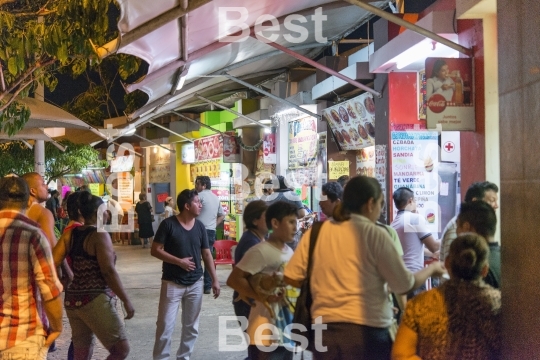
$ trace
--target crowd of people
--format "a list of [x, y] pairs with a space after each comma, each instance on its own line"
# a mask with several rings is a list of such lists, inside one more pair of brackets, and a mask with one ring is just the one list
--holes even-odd
[[[308, 276], [308, 263], [312, 260], [313, 265], [309, 279], [312, 302], [310, 308], [313, 322], [325, 325], [322, 343], [307, 347], [317, 359], [498, 359], [500, 350], [500, 252], [498, 243], [494, 241], [498, 192], [498, 186], [489, 182], [474, 183], [468, 190], [458, 216], [450, 222], [442, 234], [444, 264], [438, 260], [441, 253], [441, 241], [429, 231], [426, 220], [417, 212], [414, 192], [407, 188], [398, 188], [392, 196], [398, 213], [391, 226], [379, 223], [384, 200], [380, 184], [373, 178], [359, 176], [351, 179], [343, 178], [344, 188], [338, 181], [323, 184], [320, 208], [327, 219], [317, 231], [314, 252], [310, 252], [311, 230], [306, 231], [293, 254], [286, 245], [293, 231], [294, 206], [284, 202], [274, 202], [269, 206], [261, 201], [253, 201], [244, 210], [247, 230], [239, 241], [236, 257], [236, 265], [226, 283], [235, 289], [234, 311], [239, 319], [248, 319], [247, 331], [250, 341], [247, 359], [292, 359], [290, 335], [281, 330], [270, 342], [272, 332], [256, 332], [263, 323], [283, 329], [291, 319], [287, 298], [288, 292], [282, 288], [271, 298], [256, 291], [249, 280], [263, 273], [269, 276], [281, 275], [287, 285], [299, 289]], [[435, 278], [447, 278], [438, 287]], [[272, 230], [272, 235], [265, 240], [267, 229]], [[434, 288], [426, 290], [427, 279]], [[249, 304], [237, 300], [250, 298]], [[260, 219], [266, 220], [265, 228]]]
[[[306, 209], [285, 184], [285, 178], [278, 178], [279, 187], [267, 190], [263, 199], [249, 202], [243, 212], [245, 228], [234, 253], [236, 263], [226, 283], [235, 290], [231, 307], [241, 323], [246, 323], [249, 342], [247, 360], [293, 359], [293, 350], [298, 348], [287, 329], [292, 322], [297, 291], [308, 276], [308, 263], [313, 264], [309, 277], [312, 321], [325, 326], [323, 336], [307, 347], [316, 359], [498, 359], [500, 350], [500, 248], [494, 237], [497, 223], [498, 187], [490, 182], [474, 183], [468, 190], [458, 215], [448, 223], [439, 241], [428, 229], [423, 218], [416, 211], [414, 193], [406, 188], [397, 189], [392, 196], [398, 213], [390, 226], [379, 222], [384, 204], [384, 196], [379, 183], [372, 177], [359, 176], [323, 184], [320, 208], [326, 219], [316, 230], [307, 229], [297, 243], [298, 219], [306, 215]], [[62, 330], [62, 289], [66, 292], [63, 301], [72, 331], [71, 359], [91, 359], [96, 337], [110, 353], [109, 359], [125, 359], [130, 352], [123, 319], [116, 309], [116, 300], [121, 300], [128, 319], [134, 316], [135, 310], [115, 268], [116, 257], [110, 235], [98, 228], [99, 216], [106, 224], [109, 216], [102, 199], [84, 190], [70, 193], [61, 204], [69, 220], [58, 242], [53, 232], [54, 214], [38, 204], [48, 201], [47, 185], [38, 173], [30, 173], [20, 177], [0, 178], [0, 245], [9, 258], [2, 258], [3, 300], [1, 305], [0, 354], [17, 359], [17, 354], [30, 353], [29, 358], [44, 359]], [[182, 311], [180, 344], [176, 359], [189, 359], [196, 343], [203, 295], [212, 293], [216, 299], [221, 291], [212, 256], [217, 227], [226, 214], [212, 191], [209, 177], [197, 177], [195, 189], [181, 191], [176, 198], [177, 212], [172, 198], [166, 198], [164, 205], [170, 208], [155, 233], [145, 232], [151, 255], [163, 262], [161, 285], [152, 359], [168, 359], [178, 311]], [[425, 289], [428, 278], [448, 278], [432, 289]], [[138, 206], [151, 213], [152, 207], [142, 195]], [[260, 291], [270, 278], [273, 286], [269, 292]], [[444, 260], [425, 263], [427, 257]], [[278, 329], [277, 334], [268, 329], [269, 325]], [[146, 219], [139, 215], [139, 227]]]

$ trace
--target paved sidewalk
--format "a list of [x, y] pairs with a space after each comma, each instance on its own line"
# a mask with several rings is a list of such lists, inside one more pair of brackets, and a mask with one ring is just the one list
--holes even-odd
[[[135, 245], [115, 245], [115, 250], [117, 254], [117, 262], [116, 267], [125, 288], [135, 308], [135, 317], [125, 322], [131, 349], [128, 359], [141, 360], [150, 360], [152, 356], [159, 295], [162, 262], [152, 257], [149, 250]], [[224, 285], [231, 270], [231, 266], [218, 266], [218, 276], [221, 286], [221, 294], [219, 298], [214, 300], [212, 295], [204, 295], [199, 330], [199, 335], [191, 360], [224, 359], [222, 360], [243, 359], [247, 356], [247, 351], [225, 352], [219, 352], [219, 316], [234, 316], [232, 304], [232, 289]], [[71, 332], [67, 318], [64, 315], [64, 331], [57, 341], [58, 350], [48, 356], [48, 360], [66, 360], [70, 340]], [[171, 359], [174, 359], [179, 345], [181, 312], [179, 312], [175, 331], [172, 338]], [[97, 340], [93, 358], [101, 360], [106, 359], [108, 353]], [[228, 344], [240, 343], [240, 338], [227, 337]], [[226, 336], [222, 336], [222, 341], [225, 341]], [[307, 355], [306, 360], [312, 357]], [[294, 359], [300, 359], [297, 355]]]

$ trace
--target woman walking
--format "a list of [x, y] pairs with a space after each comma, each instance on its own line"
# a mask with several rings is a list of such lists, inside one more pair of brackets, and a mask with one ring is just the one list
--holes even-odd
[[134, 314], [134, 309], [123, 287], [115, 267], [116, 258], [108, 232], [98, 231], [96, 227], [98, 215], [106, 214], [102, 199], [85, 191], [79, 194], [79, 211], [84, 219], [84, 224], [71, 229], [71, 238], [67, 241], [61, 241], [63, 245], [55, 249], [55, 259], [60, 262], [68, 255], [71, 259], [71, 263], [75, 278], [66, 291], [65, 298], [65, 307], [72, 331], [75, 360], [91, 359], [96, 336], [110, 353], [107, 360], [125, 359], [130, 351], [124, 324], [116, 310], [116, 295], [122, 300], [126, 313], [126, 319], [132, 318]]
[[142, 193], [138, 195], [140, 201], [136, 204], [135, 211], [137, 215], [139, 227], [139, 238], [143, 239], [143, 243], [142, 247], [145, 248], [153, 238], [154, 234], [152, 223], [153, 221], [152, 216], [152, 207], [148, 201], [146, 194]]
[[[322, 346], [328, 347], [326, 352], [319, 352], [320, 344], [315, 344], [313, 355], [314, 360], [337, 360], [357, 359], [364, 360], [389, 360], [392, 343], [388, 328], [392, 325], [393, 315], [392, 305], [389, 300], [388, 285], [396, 293], [403, 294], [423, 284], [429, 276], [444, 274], [444, 270], [441, 264], [437, 262], [414, 274], [407, 270], [387, 231], [376, 224], [381, 212], [383, 197], [381, 187], [376, 179], [363, 176], [358, 176], [350, 180], [345, 188], [342, 202], [337, 205], [334, 214], [334, 221], [323, 222], [313, 253], [313, 265], [310, 281], [310, 287], [313, 300], [311, 307], [312, 321], [321, 320], [327, 327], [322, 336]], [[307, 231], [284, 271], [285, 281], [291, 285], [299, 288], [306, 277], [311, 231]]]

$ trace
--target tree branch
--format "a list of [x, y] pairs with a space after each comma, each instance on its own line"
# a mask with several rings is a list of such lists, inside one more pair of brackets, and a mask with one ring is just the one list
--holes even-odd
[[3, 67], [1, 63], [0, 64], [0, 78], [1, 84], [0, 84], [2, 93], [3, 92], [5, 92], [6, 88], [5, 81], [3, 73]]
[[0, 101], [3, 100], [5, 96], [13, 91], [20, 84], [27, 78], [32, 75], [34, 71], [40, 68], [48, 66], [53, 64], [56, 60], [57, 59], [53, 58], [50, 59], [43, 62], [37, 62], [34, 66], [30, 68], [17, 79], [14, 83], [10, 84], [10, 86], [7, 90], [3, 91], [0, 95]]
[[33, 79], [30, 79], [30, 80], [25, 83], [24, 83], [14, 92], [12, 97], [2, 106], [0, 108], [0, 112], [1, 112], [7, 108], [11, 103], [15, 101], [18, 94], [33, 82]]

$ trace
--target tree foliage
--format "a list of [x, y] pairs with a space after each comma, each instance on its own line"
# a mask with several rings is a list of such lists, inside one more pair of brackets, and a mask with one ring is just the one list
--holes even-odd
[[[88, 167], [104, 167], [108, 166], [107, 161], [99, 159], [99, 152], [88, 145], [78, 144], [74, 144], [67, 140], [59, 142], [66, 147], [66, 151], [63, 152], [49, 142], [45, 142], [45, 178], [49, 181], [53, 181], [67, 174], [74, 174], [79, 173], [84, 169]], [[34, 152], [19, 141], [0, 144], [0, 152], [2, 159], [0, 162], [0, 177], [12, 173], [19, 175], [29, 172], [34, 171]]]
[[[101, 63], [88, 68], [82, 76], [84, 77], [88, 86], [86, 91], [73, 97], [71, 101], [62, 105], [64, 109], [86, 122], [95, 126], [102, 126], [105, 119], [121, 116], [125, 113], [131, 113], [146, 103], [148, 96], [144, 93], [138, 91], [124, 95], [123, 104], [119, 104], [119, 99], [112, 96], [114, 91], [119, 92], [114, 87], [120, 88], [119, 79], [125, 80], [132, 75], [138, 73], [141, 60], [131, 55], [119, 54], [107, 56]], [[120, 109], [120, 105], [125, 105]]]
[[[113, 0], [0, 0], [0, 129], [11, 135], [23, 128], [30, 115], [29, 108], [17, 101], [16, 96], [24, 97], [30, 95], [40, 83], [52, 92], [58, 84], [57, 72], [68, 73], [75, 77], [85, 73], [90, 68], [99, 68], [99, 61], [93, 50], [90, 40], [97, 44], [104, 44], [116, 37], [117, 33], [109, 28], [108, 7], [114, 4]], [[141, 61], [133, 57], [117, 55], [115, 59], [120, 77], [125, 78], [137, 70]], [[89, 96], [106, 96], [107, 88], [101, 89], [97, 86], [92, 88]], [[96, 118], [97, 114], [90, 114], [89, 118]]]

